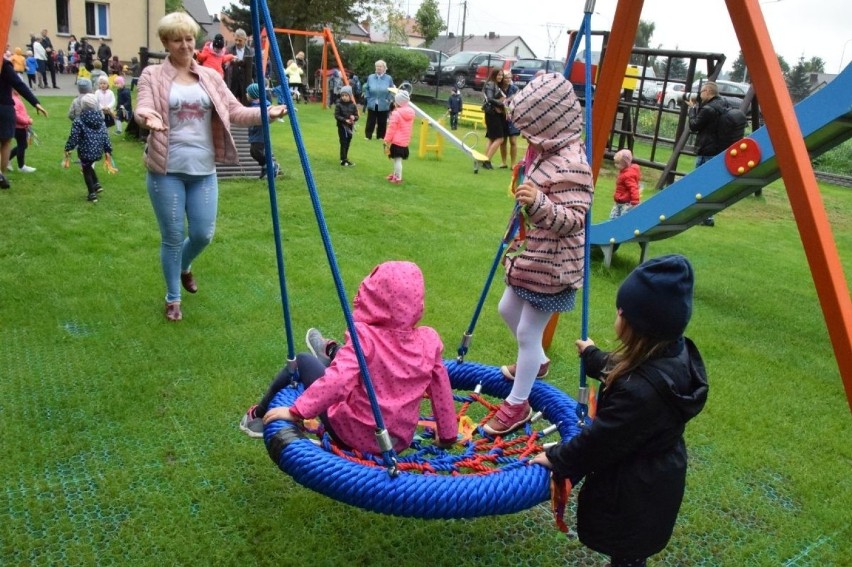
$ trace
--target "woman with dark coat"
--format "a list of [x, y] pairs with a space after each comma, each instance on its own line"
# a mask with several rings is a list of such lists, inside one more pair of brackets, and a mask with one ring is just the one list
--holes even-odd
[[499, 68], [493, 68], [490, 73], [488, 81], [483, 85], [483, 94], [485, 101], [483, 108], [485, 113], [486, 131], [486, 137], [489, 142], [484, 155], [489, 159], [482, 164], [485, 169], [493, 169], [490, 159], [501, 146], [508, 133], [508, 126], [505, 108], [506, 95], [501, 87], [504, 77], [504, 71]]
[[10, 184], [4, 175], [7, 170], [11, 152], [11, 142], [15, 134], [16, 122], [14, 102], [12, 94], [13, 89], [19, 93], [23, 98], [36, 108], [38, 113], [47, 116], [47, 112], [36, 97], [15, 71], [12, 63], [3, 58], [0, 62], [0, 189], [10, 189]]

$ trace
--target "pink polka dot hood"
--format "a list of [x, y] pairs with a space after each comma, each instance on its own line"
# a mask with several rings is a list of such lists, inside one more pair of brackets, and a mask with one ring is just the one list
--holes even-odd
[[[438, 436], [442, 440], [456, 439], [457, 423], [449, 378], [443, 363], [443, 344], [435, 329], [417, 325], [424, 312], [425, 287], [422, 272], [415, 263], [392, 260], [379, 265], [362, 282], [355, 298], [353, 315], [358, 335], [385, 424], [397, 453], [410, 446], [420, 416], [420, 406], [425, 394], [430, 398]], [[350, 447], [362, 451], [375, 453], [379, 451], [375, 438], [375, 421], [348, 332], [346, 340], [323, 377], [318, 380], [299, 397], [293, 407], [296, 413], [306, 418], [314, 417], [325, 411], [337, 435]]]

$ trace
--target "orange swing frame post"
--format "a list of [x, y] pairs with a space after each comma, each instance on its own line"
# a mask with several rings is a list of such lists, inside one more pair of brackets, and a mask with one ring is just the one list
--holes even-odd
[[[793, 107], [758, 0], [726, 0], [727, 7], [755, 89], [761, 103], [764, 118], [786, 188], [821, 306], [849, 405], [852, 410], [852, 300], [831, 228], [804, 140], [795, 117]], [[605, 60], [602, 64], [593, 108], [593, 172], [596, 179], [599, 172], [609, 129], [615, 117], [623, 79], [623, 70], [628, 63], [644, 0], [618, 0]], [[556, 321], [551, 321], [545, 339], [545, 345], [550, 344]]]
[[[326, 27], [321, 31], [296, 30], [283, 28], [273, 28], [274, 33], [282, 33], [312, 37], [323, 37], [322, 64], [322, 74], [323, 88], [321, 89], [322, 95], [322, 108], [328, 108], [328, 95], [326, 85], [326, 80], [328, 69], [328, 47], [331, 46], [332, 51], [337, 67], [340, 71], [345, 85], [349, 85], [349, 80], [344, 67], [335, 43], [331, 29]], [[264, 52], [264, 58], [266, 59], [268, 54]]]

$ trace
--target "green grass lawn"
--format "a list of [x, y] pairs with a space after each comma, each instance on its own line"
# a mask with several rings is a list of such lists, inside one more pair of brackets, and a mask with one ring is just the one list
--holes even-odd
[[[236, 427], [242, 412], [260, 396], [287, 356], [266, 183], [255, 179], [221, 182], [217, 237], [192, 267], [201, 291], [183, 299], [184, 322], [169, 324], [163, 316], [164, 288], [159, 262], [159, 234], [146, 191], [141, 144], [113, 136], [119, 173], [113, 177], [98, 169], [105, 189], [98, 204], [88, 204], [80, 170], [60, 168], [69, 98], [47, 98], [51, 119], [35, 118], [41, 144], [27, 151], [34, 174], [11, 173], [12, 190], [0, 192], [0, 423], [0, 565], [578, 565], [603, 565], [606, 559], [554, 530], [547, 504], [516, 515], [460, 521], [428, 521], [387, 517], [346, 506], [302, 488], [276, 468], [260, 442], [246, 438]], [[687, 429], [690, 462], [687, 491], [672, 541], [652, 565], [848, 565], [852, 554], [852, 422], [815, 289], [781, 181], [716, 216], [716, 228], [698, 227], [650, 246], [650, 254], [683, 253], [697, 270], [694, 315], [688, 332], [705, 355], [711, 387], [708, 405]], [[317, 105], [301, 105], [297, 113], [335, 251], [349, 295], [374, 265], [388, 259], [411, 259], [422, 267], [428, 287], [425, 322], [440, 331], [451, 358], [469, 321], [512, 205], [507, 171], [472, 172], [472, 163], [448, 145], [442, 159], [413, 157], [405, 163], [403, 186], [384, 181], [391, 168], [377, 141], [365, 142], [361, 123], [349, 154], [356, 168], [340, 168], [333, 114]], [[273, 123], [274, 150], [284, 168], [277, 191], [296, 351], [310, 325], [340, 337], [344, 324], [289, 125]], [[590, 335], [606, 348], [613, 345], [614, 294], [621, 280], [638, 263], [638, 245], [624, 245], [608, 270], [597, 255], [591, 267]], [[495, 365], [511, 362], [517, 349], [495, 309], [503, 285], [497, 280], [480, 319], [468, 359]], [[550, 354], [553, 360], [549, 381], [575, 396], [579, 370], [573, 342], [580, 332], [580, 312], [563, 315]], [[822, 193], [848, 281], [852, 276], [852, 191], [823, 184]], [[606, 218], [612, 202], [613, 173], [605, 169], [598, 185], [594, 219]]]

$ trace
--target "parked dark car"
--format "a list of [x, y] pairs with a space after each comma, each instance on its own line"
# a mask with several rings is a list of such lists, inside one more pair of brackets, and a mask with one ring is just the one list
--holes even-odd
[[516, 61], [515, 58], [507, 58], [502, 62], [490, 60], [490, 65], [485, 63], [477, 67], [472, 82], [472, 87], [476, 90], [483, 90], [484, 84], [488, 81], [492, 68], [501, 67], [505, 74], [510, 74], [512, 67]]
[[523, 88], [526, 84], [534, 78], [536, 73], [540, 71], [562, 73], [565, 65], [564, 61], [553, 59], [524, 58], [515, 62], [511, 69], [512, 80], [519, 88]]
[[428, 84], [433, 85], [438, 84], [442, 85], [451, 84], [461, 88], [468, 86], [473, 86], [473, 81], [478, 67], [484, 65], [488, 67], [498, 64], [502, 64], [506, 60], [505, 56], [496, 53], [486, 52], [470, 52], [466, 51], [457, 53], [445, 61], [439, 68], [437, 64], [431, 64], [424, 75], [424, 81]]
[[436, 66], [439, 62], [444, 63], [450, 56], [445, 53], [438, 50], [428, 49], [424, 48], [410, 47], [403, 47], [408, 51], [419, 53], [426, 56], [428, 59], [430, 64], [435, 64]]
[[[443, 64], [450, 56], [443, 52], [442, 51], [430, 49], [413, 47], [403, 47], [403, 49], [412, 53], [417, 53], [425, 56], [428, 60], [428, 64], [436, 66], [439, 64], [443, 65]], [[421, 74], [411, 79], [412, 83], [424, 80], [424, 75]]]

